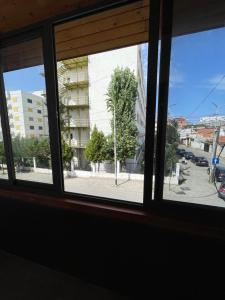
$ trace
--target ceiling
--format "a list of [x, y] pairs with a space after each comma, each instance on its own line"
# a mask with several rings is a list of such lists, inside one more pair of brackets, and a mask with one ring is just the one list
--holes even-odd
[[[26, 0], [0, 0], [0, 35], [10, 31], [22, 28], [47, 19], [51, 18], [73, 11], [84, 9], [84, 10], [97, 5], [109, 4], [116, 1], [110, 0], [35, 0], [30, 1]], [[176, 21], [176, 27], [173, 32], [176, 35], [198, 31], [221, 26], [224, 26], [225, 22], [225, 0], [174, 0], [174, 18]]]
[[49, 0], [34, 0], [30, 1], [26, 0], [0, 0], [0, 34], [1, 34], [21, 28], [25, 27], [44, 20], [75, 10], [83, 9], [94, 6], [98, 4], [100, 5], [104, 2], [106, 4], [115, 2], [112, 0]]

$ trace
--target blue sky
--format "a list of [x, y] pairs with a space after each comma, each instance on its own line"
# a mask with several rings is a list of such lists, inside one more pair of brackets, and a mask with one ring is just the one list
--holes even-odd
[[[173, 38], [171, 56], [170, 78], [169, 99], [169, 105], [168, 109], [171, 116], [186, 116], [190, 122], [197, 122], [201, 116], [214, 114], [217, 112], [220, 114], [225, 114], [225, 28], [217, 29]], [[41, 90], [45, 89], [44, 77], [39, 74], [43, 71], [43, 66], [39, 66], [10, 72], [4, 74], [6, 90], [16, 90], [21, 89], [27, 91]], [[146, 43], [142, 50], [142, 54], [144, 59], [144, 67], [147, 68], [147, 46]], [[215, 103], [219, 109], [216, 111]]]
[[[202, 115], [211, 115], [217, 112], [221, 114], [225, 114], [225, 78], [222, 77], [225, 75], [225, 29], [221, 28], [204, 32], [178, 37], [174, 38], [172, 42], [170, 78], [169, 101], [169, 111], [172, 116], [185, 116], [191, 121], [196, 122]], [[218, 106], [218, 110], [216, 110], [216, 106], [212, 103], [214, 103]], [[214, 91], [211, 90], [216, 87]], [[207, 97], [210, 92], [212, 93]]]
[[32, 92], [38, 90], [44, 90], [45, 88], [45, 80], [43, 76], [41, 76], [41, 72], [43, 72], [43, 66], [35, 66], [37, 67], [33, 67], [22, 69], [21, 69], [17, 71], [8, 72], [4, 73], [4, 77], [5, 89], [9, 91], [20, 90], [27, 91], [27, 92], [31, 91]]

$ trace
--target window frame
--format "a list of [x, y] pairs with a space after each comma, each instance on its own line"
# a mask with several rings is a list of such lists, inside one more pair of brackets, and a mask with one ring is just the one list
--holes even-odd
[[[2, 100], [2, 108], [0, 112], [3, 119], [4, 117], [4, 125], [2, 119], [2, 126], [4, 126], [3, 133], [3, 138], [6, 151], [6, 159], [7, 163], [9, 180], [0, 181], [0, 185], [3, 186], [6, 182], [6, 187], [11, 186], [24, 187], [25, 190], [27, 186], [34, 189], [36, 193], [40, 189], [49, 190], [54, 189], [54, 185], [56, 187], [57, 182], [54, 182], [53, 174], [52, 175], [52, 184], [29, 181], [18, 179], [16, 177], [13, 155], [11, 134], [8, 114], [7, 103], [3, 74], [4, 72], [1, 66], [0, 73], [0, 93]], [[31, 41], [40, 38], [42, 42], [42, 47], [40, 50], [42, 50], [44, 70], [46, 67], [44, 52], [45, 50], [44, 46], [45, 42], [44, 37], [44, 32], [43, 28], [38, 26], [36, 29], [36, 26], [33, 30], [23, 31], [20, 34], [9, 36], [3, 39], [0, 39], [0, 50], [8, 47], [28, 41]], [[50, 127], [49, 129], [50, 146], [51, 152], [51, 158], [53, 154], [54, 156], [53, 146], [51, 141], [53, 137], [50, 132]], [[50, 101], [47, 99], [47, 103], [48, 115], [49, 113]], [[47, 82], [48, 80], [45, 76], [46, 93], [47, 95]], [[52, 174], [53, 172], [53, 164], [52, 162]]]
[[[171, 49], [172, 29], [172, 14], [173, 0], [151, 0], [149, 6], [150, 10], [149, 19], [149, 34], [148, 43], [153, 46], [149, 47], [148, 60], [147, 93], [146, 122], [146, 141], [144, 180], [144, 189], [143, 204], [121, 200], [76, 193], [64, 192], [62, 160], [59, 117], [58, 96], [58, 88], [56, 68], [54, 26], [61, 24], [70, 20], [74, 20], [82, 18], [119, 7], [131, 4], [140, 0], [128, 1], [119, 1], [109, 4], [101, 4], [88, 10], [87, 9], [71, 12], [28, 27], [5, 34], [0, 37], [0, 48], [6, 47], [23, 41], [28, 41], [38, 37], [42, 37], [45, 78], [47, 99], [51, 99], [47, 103], [49, 126], [49, 132], [51, 151], [53, 184], [49, 184], [19, 180], [15, 178], [15, 172], [13, 162], [12, 146], [4, 85], [2, 67], [0, 70], [0, 96], [2, 100], [0, 111], [4, 144], [5, 148], [9, 179], [0, 179], [0, 187], [15, 190], [34, 192], [41, 195], [46, 193], [46, 189], [50, 194], [60, 197], [66, 201], [76, 201], [76, 199], [82, 199], [86, 203], [92, 202], [100, 204], [113, 205], [120, 207], [139, 209], [146, 211], [157, 210], [175, 213], [185, 211], [186, 215], [190, 213], [190, 217], [194, 213], [198, 216], [200, 212], [205, 211], [211, 216], [215, 212], [220, 212], [225, 213], [223, 208], [197, 204], [167, 200], [162, 197], [164, 167], [165, 137], [166, 122], [169, 81], [170, 53]], [[158, 121], [158, 132], [156, 142], [157, 153], [156, 168], [154, 201], [152, 201], [154, 145], [150, 141], [152, 137], [154, 141], [156, 107], [158, 52], [158, 42], [161, 37], [159, 84]]]

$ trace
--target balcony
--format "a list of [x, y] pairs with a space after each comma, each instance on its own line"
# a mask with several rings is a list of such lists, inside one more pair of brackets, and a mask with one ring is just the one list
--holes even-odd
[[88, 129], [89, 125], [89, 120], [87, 119], [71, 119], [70, 122], [67, 122], [66, 127], [71, 128], [77, 128], [81, 127], [79, 128], [85, 127], [83, 128], [87, 127]]
[[73, 139], [71, 140], [66, 140], [66, 143], [72, 147], [77, 148], [85, 148], [88, 141], [89, 140], [77, 140]]
[[87, 106], [89, 105], [88, 96], [82, 96], [84, 97], [74, 98], [67, 100], [64, 102], [66, 106], [73, 108], [74, 107]]
[[71, 77], [67, 77], [63, 78], [63, 85], [68, 89], [72, 89], [80, 87], [88, 87], [88, 73], [86, 72], [79, 72], [72, 75], [74, 76]]
[[86, 56], [82, 57], [74, 58], [71, 59], [63, 60], [62, 63], [67, 69], [71, 69], [79, 66], [83, 66], [88, 65], [88, 57]]

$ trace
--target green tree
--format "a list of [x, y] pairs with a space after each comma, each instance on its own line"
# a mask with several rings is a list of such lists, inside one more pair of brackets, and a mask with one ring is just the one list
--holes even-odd
[[63, 168], [67, 170], [71, 169], [70, 168], [70, 164], [73, 157], [73, 151], [71, 147], [67, 144], [63, 138], [61, 140], [62, 154]]
[[165, 152], [165, 175], [167, 175], [171, 172], [175, 165], [177, 161], [176, 150], [179, 142], [179, 138], [178, 127], [177, 122], [173, 120], [168, 124], [167, 125], [166, 143]]
[[99, 163], [107, 158], [106, 149], [106, 139], [102, 131], [98, 131], [97, 127], [95, 125], [91, 135], [91, 137], [86, 146], [84, 154], [85, 154], [86, 159], [94, 163]]
[[135, 105], [137, 97], [137, 81], [133, 72], [129, 68], [125, 68], [125, 69], [117, 67], [112, 75], [110, 83], [108, 87], [107, 94], [107, 106], [108, 110], [112, 113], [113, 117], [111, 124], [112, 130], [112, 138], [114, 134], [114, 108], [115, 110], [116, 144], [117, 154], [117, 158], [121, 163], [125, 163], [126, 158], [130, 158], [134, 157], [136, 149], [138, 145], [137, 140], [137, 128], [135, 120]]

